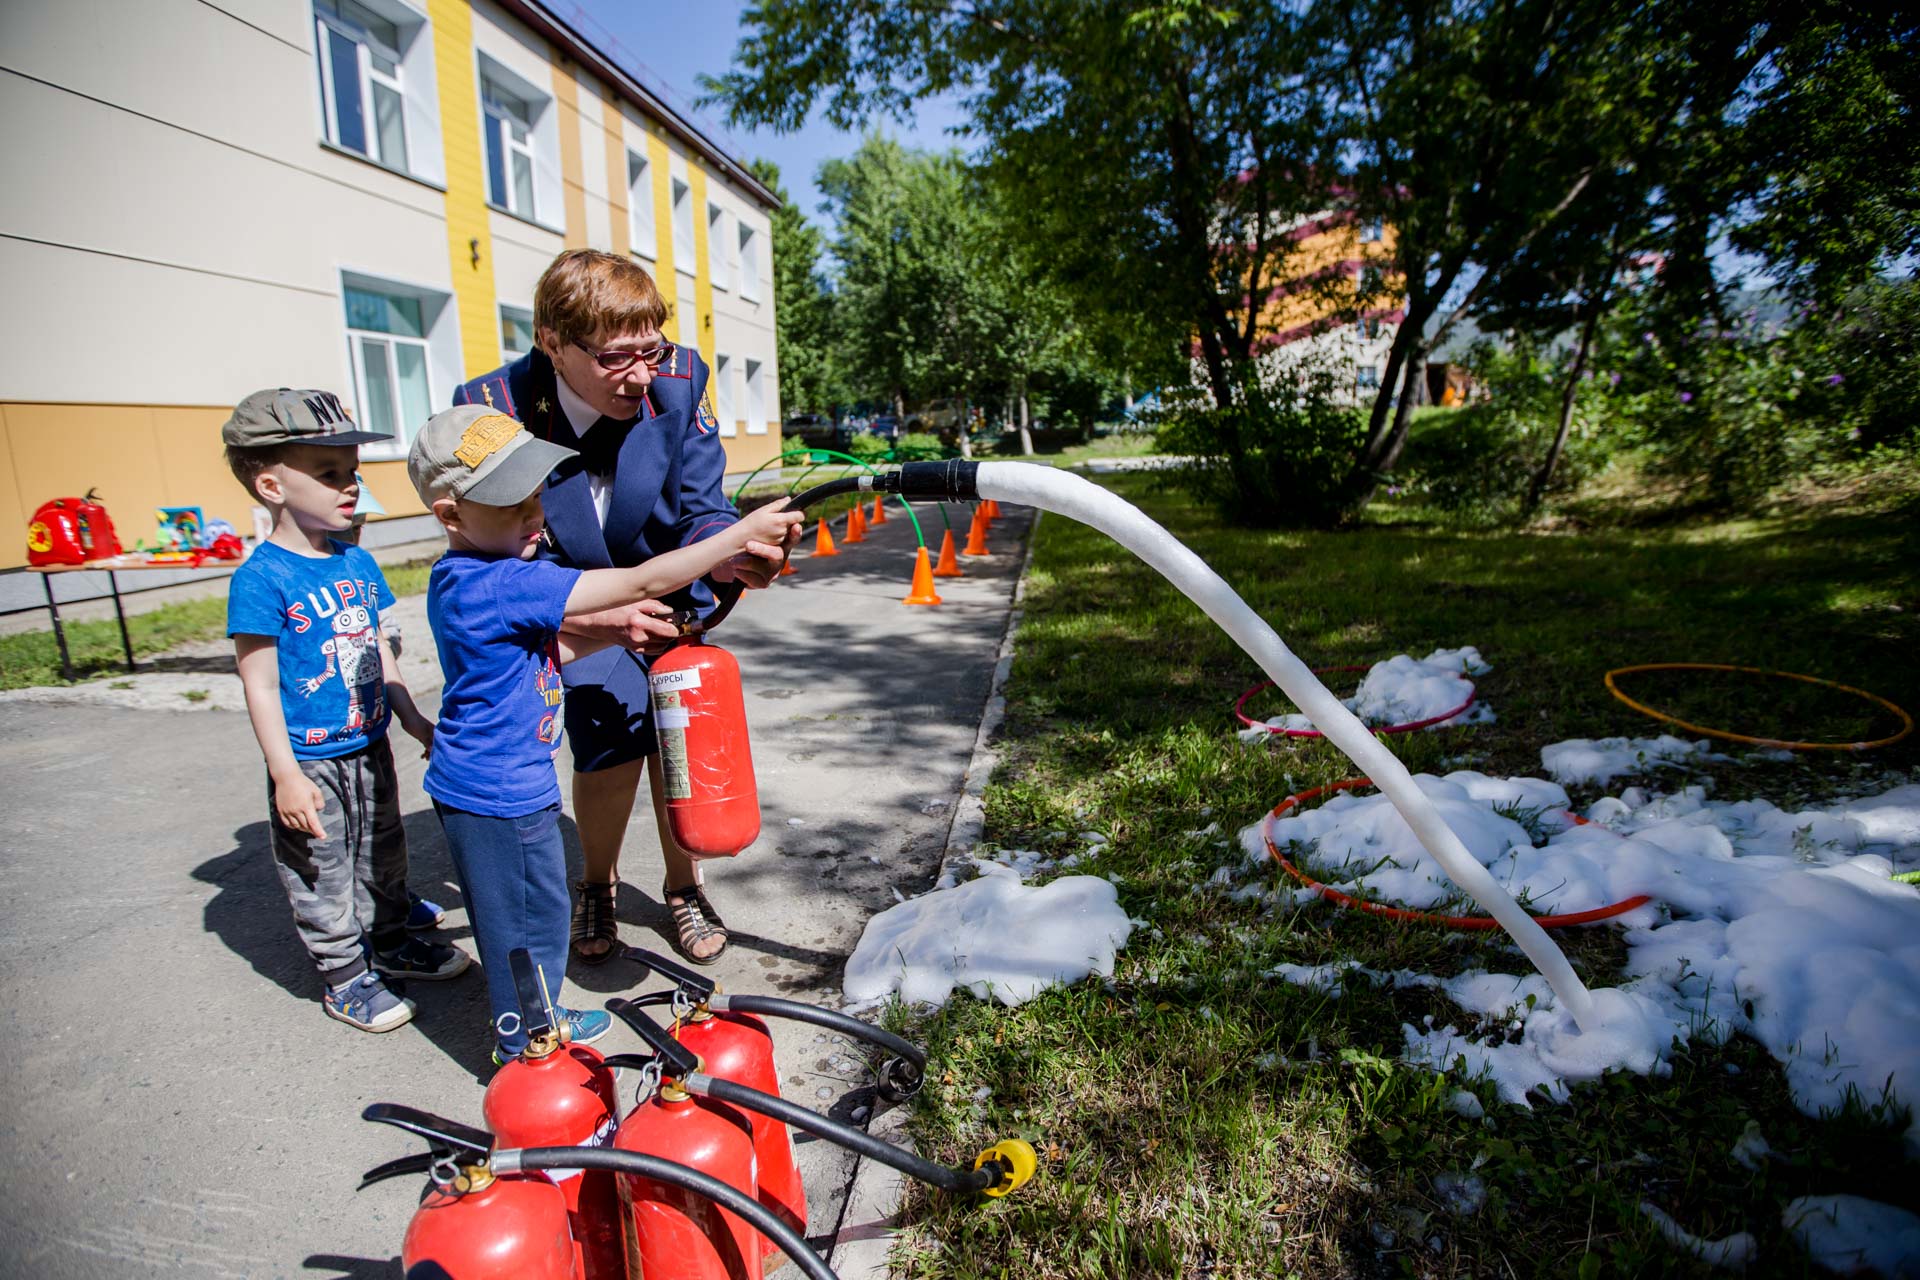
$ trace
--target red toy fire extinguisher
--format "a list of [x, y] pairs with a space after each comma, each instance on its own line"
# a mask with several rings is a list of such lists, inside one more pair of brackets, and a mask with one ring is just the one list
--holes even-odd
[[[613, 1073], [593, 1048], [566, 1043], [542, 976], [524, 947], [509, 953], [527, 1044], [520, 1056], [503, 1066], [489, 1083], [482, 1103], [486, 1126], [500, 1148], [611, 1145], [618, 1125], [618, 1105]], [[571, 1170], [551, 1174], [563, 1195], [571, 1227], [575, 1280], [638, 1280], [637, 1244], [632, 1237], [632, 1217], [616, 1178], [608, 1172]]]
[[364, 1174], [361, 1187], [392, 1177], [429, 1172], [435, 1181], [411, 1219], [403, 1242], [402, 1263], [407, 1277], [453, 1277], [459, 1280], [573, 1280], [575, 1255], [564, 1192], [542, 1173], [495, 1176], [489, 1165], [490, 1135], [409, 1107], [380, 1103], [365, 1108], [363, 1119], [393, 1125], [427, 1139], [430, 1152], [398, 1158]]
[[760, 834], [760, 814], [738, 663], [729, 652], [696, 636], [651, 661], [649, 673], [655, 724], [659, 740], [668, 820], [676, 842], [693, 858], [734, 857]]
[[94, 490], [89, 490], [84, 498], [61, 498], [44, 503], [35, 510], [28, 529], [28, 563], [37, 566], [60, 564], [74, 565], [121, 555], [122, 549], [110, 517], [96, 498]]

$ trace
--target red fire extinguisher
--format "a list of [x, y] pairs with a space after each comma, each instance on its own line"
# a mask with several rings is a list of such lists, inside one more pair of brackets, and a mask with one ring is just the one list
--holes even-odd
[[391, 1177], [428, 1172], [435, 1181], [411, 1219], [402, 1246], [402, 1265], [407, 1276], [438, 1276], [469, 1280], [573, 1280], [575, 1254], [564, 1192], [541, 1173], [495, 1176], [488, 1163], [490, 1135], [412, 1108], [383, 1103], [367, 1107], [364, 1119], [391, 1124], [428, 1139], [429, 1152], [399, 1158], [364, 1174], [361, 1187]]
[[729, 652], [696, 636], [651, 661], [649, 675], [670, 827], [677, 843], [693, 858], [732, 857], [746, 848], [760, 833], [760, 814], [738, 663]]
[[[763, 1237], [739, 1216], [680, 1186], [622, 1174], [638, 1244], [640, 1274], [651, 1280], [762, 1280]], [[695, 1097], [674, 1086], [654, 1089], [643, 1083], [642, 1092], [652, 1094], [641, 1100], [620, 1124], [614, 1149], [662, 1157], [709, 1175], [752, 1197], [757, 1183], [751, 1123], [743, 1112], [729, 1105]], [[649, 1068], [657, 1082], [659, 1066]]]
[[[483, 1099], [483, 1115], [498, 1147], [610, 1146], [617, 1128], [618, 1106], [614, 1077], [600, 1054], [588, 1046], [567, 1044], [543, 978], [526, 949], [518, 947], [509, 953], [527, 1044], [521, 1054], [492, 1077]], [[632, 1238], [632, 1217], [615, 1176], [605, 1171], [559, 1171], [551, 1176], [563, 1194], [571, 1226], [575, 1280], [638, 1280], [637, 1247]]]

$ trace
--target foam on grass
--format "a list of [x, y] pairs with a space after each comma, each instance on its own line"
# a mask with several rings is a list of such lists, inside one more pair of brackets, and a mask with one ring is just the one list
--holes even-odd
[[[1473, 645], [1454, 649], [1437, 649], [1422, 660], [1403, 653], [1372, 665], [1351, 697], [1341, 701], [1368, 725], [1389, 726], [1428, 719], [1460, 705], [1475, 691], [1469, 676], [1483, 674], [1491, 670]], [[1436, 729], [1495, 721], [1494, 712], [1478, 699], [1465, 712], [1430, 727]], [[1270, 718], [1263, 723], [1276, 729], [1309, 730], [1317, 728], [1309, 716], [1293, 713]], [[1248, 728], [1240, 732], [1242, 740], [1253, 741], [1269, 736], [1263, 728]]]

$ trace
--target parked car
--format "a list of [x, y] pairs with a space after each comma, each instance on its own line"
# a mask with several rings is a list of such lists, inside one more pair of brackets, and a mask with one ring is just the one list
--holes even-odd
[[813, 448], [838, 448], [841, 440], [839, 429], [830, 417], [816, 413], [804, 413], [788, 416], [782, 427], [783, 438], [796, 442], [799, 446]]
[[901, 433], [900, 420], [894, 415], [889, 413], [876, 416], [864, 425], [863, 432], [883, 439], [890, 444], [897, 442]]
[[908, 433], [925, 433], [937, 436], [943, 444], [951, 446], [957, 444], [963, 431], [969, 426], [966, 400], [959, 398], [944, 398], [928, 402], [909, 416], [906, 426]]

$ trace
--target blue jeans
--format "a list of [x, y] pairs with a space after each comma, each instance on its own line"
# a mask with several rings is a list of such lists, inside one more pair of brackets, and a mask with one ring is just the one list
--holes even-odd
[[503, 1015], [521, 1013], [508, 957], [515, 948], [526, 948], [544, 976], [554, 1005], [558, 1009], [569, 946], [570, 897], [558, 804], [514, 818], [488, 817], [435, 802], [435, 809], [447, 838], [450, 854], [465, 900], [484, 973], [500, 1048], [515, 1055], [527, 1044], [519, 1015], [504, 1020], [511, 1034], [501, 1031]]

